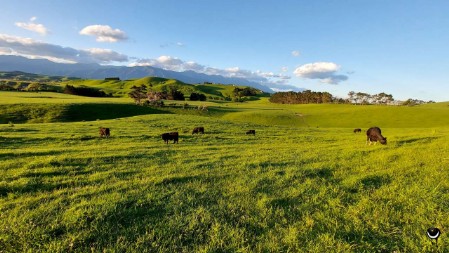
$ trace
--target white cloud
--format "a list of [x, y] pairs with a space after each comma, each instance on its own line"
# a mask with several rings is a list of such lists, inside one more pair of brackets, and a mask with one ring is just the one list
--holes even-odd
[[76, 49], [47, 43], [27, 38], [12, 36], [4, 34], [0, 34], [0, 55], [18, 55], [30, 58], [39, 58], [46, 59], [57, 62], [72, 63], [93, 63], [106, 64], [114, 62], [124, 62], [128, 61], [128, 57], [124, 55], [108, 49], [101, 49], [97, 48], [89, 49]]
[[339, 82], [347, 80], [349, 76], [343, 75], [339, 75], [335, 73], [341, 68], [337, 64], [330, 62], [317, 62], [315, 63], [311, 63], [303, 65], [295, 69], [294, 73], [296, 76], [308, 79], [318, 79], [322, 81], [320, 82], [331, 84], [338, 84]]
[[281, 72], [288, 72], [288, 69], [290, 68], [286, 67], [282, 67], [281, 70]]
[[110, 26], [106, 25], [89, 25], [91, 26], [87, 26], [80, 31], [79, 34], [84, 35], [94, 36], [96, 37], [96, 41], [101, 42], [111, 42], [124, 41], [128, 39], [127, 35], [122, 31], [118, 29], [112, 29]]
[[47, 35], [49, 31], [43, 24], [38, 24], [33, 22], [37, 19], [36, 17], [32, 17], [31, 19], [30, 17], [30, 22], [17, 22], [14, 24], [18, 27], [34, 32], [38, 33], [42, 35]]
[[300, 56], [300, 52], [297, 50], [295, 50], [290, 53], [295, 57], [299, 57]]

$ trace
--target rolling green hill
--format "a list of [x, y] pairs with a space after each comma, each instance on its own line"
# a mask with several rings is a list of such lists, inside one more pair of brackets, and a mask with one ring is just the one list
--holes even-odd
[[192, 92], [201, 93], [209, 97], [219, 100], [233, 96], [232, 94], [234, 87], [245, 87], [243, 86], [238, 86], [218, 84], [189, 84], [173, 79], [168, 79], [156, 77], [146, 77], [137, 79], [125, 80], [95, 80], [75, 78], [45, 76], [21, 72], [0, 72], [0, 84], [14, 89], [29, 90], [32, 85], [40, 84], [42, 90], [62, 91], [65, 85], [71, 85], [77, 87], [89, 87], [101, 90], [116, 97], [128, 97], [128, 93], [131, 91], [131, 87], [145, 85], [156, 91], [161, 91], [173, 88], [180, 90], [188, 98]]
[[[404, 106], [363, 105], [329, 104], [286, 105], [270, 103], [267, 98], [241, 103], [236, 103], [224, 101], [174, 101], [170, 103], [181, 105], [188, 102], [190, 109], [171, 110], [167, 108], [156, 110], [146, 107], [135, 106], [130, 98], [95, 98], [75, 96], [59, 93], [43, 92], [39, 93], [33, 92], [0, 92], [0, 123], [6, 123], [10, 121], [17, 123], [30, 122], [48, 122], [108, 119], [155, 113], [167, 113], [192, 114], [195, 106], [202, 105], [208, 106], [208, 111], [200, 112], [205, 116], [218, 117], [231, 121], [270, 125], [280, 125], [298, 127], [325, 127], [366, 128], [373, 126], [396, 128], [436, 127], [449, 126], [449, 103], [442, 103], [428, 104], [410, 107]], [[210, 90], [219, 90], [224, 94], [230, 90], [228, 86], [201, 86]], [[152, 79], [147, 78], [146, 82]]]

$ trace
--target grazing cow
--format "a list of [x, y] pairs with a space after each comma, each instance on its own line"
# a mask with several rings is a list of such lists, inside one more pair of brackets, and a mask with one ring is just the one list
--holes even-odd
[[179, 137], [178, 132], [171, 132], [167, 133], [163, 133], [162, 135], [162, 138], [167, 145], [168, 143], [169, 140], [173, 140], [173, 143], [178, 143], [178, 139]]
[[99, 130], [100, 137], [106, 137], [106, 138], [110, 137], [110, 130], [111, 129], [107, 128], [100, 127]]
[[204, 134], [204, 127], [195, 127], [192, 132], [192, 134], [198, 134], [199, 133]]
[[352, 131], [355, 133], [360, 133], [362, 130], [359, 128], [357, 128]]
[[366, 133], [367, 135], [367, 144], [371, 145], [372, 142], [376, 142], [374, 143], [376, 144], [378, 140], [381, 144], [386, 144], [387, 142], [387, 138], [382, 136], [381, 133], [381, 129], [377, 127], [372, 127], [368, 129]]
[[247, 135], [250, 134], [255, 135], [255, 130], [248, 130], [246, 133]]

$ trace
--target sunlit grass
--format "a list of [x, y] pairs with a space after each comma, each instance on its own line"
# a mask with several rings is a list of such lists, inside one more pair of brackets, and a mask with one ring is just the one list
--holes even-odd
[[[7, 252], [104, 252], [330, 252], [434, 252], [436, 248], [424, 233], [428, 227], [437, 226], [444, 232], [438, 242], [438, 251], [444, 252], [449, 250], [445, 228], [449, 226], [447, 215], [449, 199], [448, 165], [449, 161], [449, 127], [421, 128], [381, 128], [388, 141], [387, 145], [366, 145], [364, 134], [354, 134], [351, 128], [328, 128], [280, 126], [223, 120], [219, 118], [190, 115], [157, 114], [87, 122], [0, 125], [0, 248]], [[180, 134], [179, 144], [164, 145], [160, 133], [177, 130]], [[111, 138], [98, 138], [99, 126], [111, 127]], [[205, 135], [190, 135], [194, 126], [205, 126]], [[256, 136], [245, 135], [246, 129], [256, 129]]]

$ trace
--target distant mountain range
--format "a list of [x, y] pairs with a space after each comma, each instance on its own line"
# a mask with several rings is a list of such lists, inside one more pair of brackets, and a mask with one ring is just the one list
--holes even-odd
[[242, 78], [233, 78], [216, 75], [209, 75], [192, 71], [177, 72], [148, 66], [137, 66], [133, 67], [90, 64], [80, 64], [82, 63], [72, 64], [57, 63], [44, 59], [31, 59], [19, 56], [4, 55], [0, 55], [0, 71], [20, 71], [43, 75], [60, 76], [75, 77], [89, 79], [103, 79], [109, 77], [118, 77], [123, 80], [138, 78], [149, 76], [159, 77], [179, 80], [183, 82], [192, 84], [205, 82], [225, 84], [233, 84], [245, 86], [250, 86], [259, 89], [263, 91], [272, 93], [274, 91], [266, 86], [259, 83], [250, 81]]

